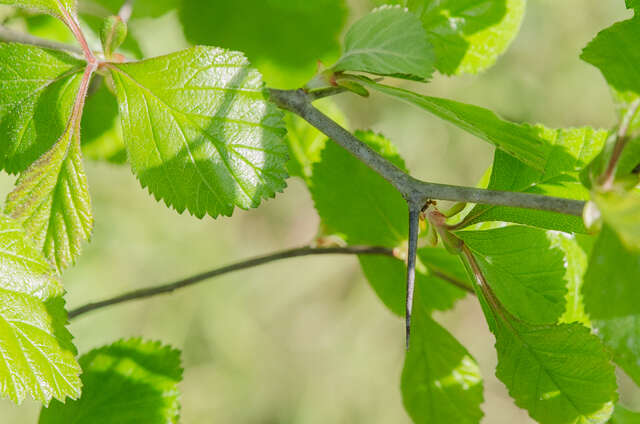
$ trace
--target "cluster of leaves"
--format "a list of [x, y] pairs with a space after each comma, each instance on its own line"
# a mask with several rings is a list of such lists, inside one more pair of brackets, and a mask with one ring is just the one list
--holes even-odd
[[[614, 93], [620, 112], [620, 127], [610, 131], [591, 128], [551, 128], [508, 121], [481, 107], [419, 94], [373, 81], [367, 75], [428, 82], [436, 71], [446, 76], [479, 72], [492, 65], [517, 34], [526, 0], [406, 0], [381, 6], [354, 23], [345, 36], [342, 56], [338, 56], [337, 36], [346, 17], [341, 0], [301, 2], [251, 0], [241, 3], [138, 0], [130, 17], [116, 16], [130, 4], [122, 0], [81, 0], [82, 9], [72, 0], [0, 0], [4, 4], [52, 15], [44, 22], [18, 11], [16, 17], [61, 39], [58, 20], [81, 42], [84, 56], [15, 43], [0, 43], [0, 168], [19, 177], [1, 215], [0, 327], [0, 391], [18, 403], [28, 395], [45, 403], [40, 422], [177, 422], [179, 410], [176, 385], [182, 376], [178, 351], [136, 339], [96, 349], [76, 359], [67, 324], [60, 274], [75, 261], [91, 233], [93, 221], [83, 156], [120, 163], [127, 161], [143, 187], [168, 206], [200, 217], [232, 214], [235, 208], [250, 209], [285, 188], [288, 174], [305, 180], [322, 221], [322, 234], [337, 234], [348, 243], [378, 245], [403, 251], [408, 233], [406, 200], [386, 180], [291, 113], [286, 115], [271, 102], [261, 75], [286, 75], [286, 85], [300, 86], [312, 76], [316, 59], [335, 63], [307, 83], [307, 92], [334, 86], [365, 96], [372, 89], [411, 103], [497, 147], [487, 187], [496, 190], [531, 193], [588, 201], [586, 220], [557, 213], [478, 204], [460, 211], [456, 226], [438, 228], [458, 247], [425, 245], [418, 248], [413, 341], [406, 357], [401, 386], [406, 409], [415, 422], [479, 422], [482, 417], [482, 378], [473, 356], [430, 315], [450, 308], [470, 291], [477, 296], [496, 339], [497, 373], [516, 402], [541, 424], [624, 422], [640, 418], [617, 404], [614, 362], [640, 385], [640, 310], [633, 284], [640, 274], [640, 191], [638, 183], [640, 112], [640, 15], [603, 30], [583, 51], [582, 58], [600, 69]], [[244, 54], [216, 47], [194, 47], [163, 56], [136, 61], [145, 55], [135, 30], [127, 35], [126, 19], [134, 30], [136, 21], [171, 13], [189, 23], [184, 32], [188, 42], [219, 45], [245, 51], [259, 69], [252, 67]], [[382, 302], [395, 314], [404, 315], [406, 264], [400, 258], [360, 256], [362, 270]], [[367, 131], [355, 131], [357, 138], [406, 173], [403, 159], [386, 137]], [[318, 33], [309, 44], [298, 35], [302, 28]], [[243, 31], [250, 16], [256, 16], [255, 31]], [[211, 16], [228, 16], [218, 27], [210, 26]], [[344, 123], [339, 111], [327, 104], [328, 114]], [[266, 50], [264, 29], [275, 32]], [[625, 0], [628, 8], [640, 11], [638, 1]]]

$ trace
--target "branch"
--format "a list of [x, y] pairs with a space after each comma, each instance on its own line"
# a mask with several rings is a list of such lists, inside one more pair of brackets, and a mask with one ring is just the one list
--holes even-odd
[[13, 42], [31, 45], [39, 47], [72, 53], [79, 56], [83, 55], [82, 49], [76, 46], [71, 45], [48, 40], [28, 34], [15, 31], [0, 25], [0, 41], [7, 42]]
[[74, 309], [69, 312], [69, 319], [73, 319], [86, 313], [113, 305], [170, 293], [176, 290], [197, 284], [205, 280], [236, 271], [250, 268], [284, 259], [313, 255], [339, 254], [354, 255], [381, 255], [395, 257], [393, 250], [385, 247], [371, 246], [358, 246], [317, 248], [308, 246], [286, 250], [236, 263], [199, 274], [171, 283], [132, 291], [104, 300], [87, 304]]
[[311, 104], [312, 98], [304, 90], [282, 90], [270, 89], [271, 99], [280, 107], [298, 115], [351, 153], [392, 184], [403, 196], [412, 207], [422, 206], [428, 199], [434, 199], [515, 207], [548, 211], [577, 216], [581, 216], [586, 202], [581, 201], [527, 193], [500, 191], [431, 183], [418, 180], [412, 177], [382, 157], [346, 130], [322, 113]]

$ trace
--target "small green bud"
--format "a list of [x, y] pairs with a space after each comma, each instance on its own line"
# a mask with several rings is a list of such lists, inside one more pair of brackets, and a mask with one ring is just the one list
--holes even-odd
[[107, 59], [111, 59], [115, 50], [117, 50], [127, 37], [127, 24], [118, 16], [111, 16], [104, 20], [100, 36], [105, 56]]

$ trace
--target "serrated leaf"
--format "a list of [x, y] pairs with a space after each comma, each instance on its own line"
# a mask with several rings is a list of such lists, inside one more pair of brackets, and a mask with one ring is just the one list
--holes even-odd
[[628, 192], [616, 191], [594, 193], [593, 199], [597, 205], [602, 215], [602, 219], [616, 232], [625, 246], [630, 250], [640, 252], [640, 189], [634, 189]]
[[640, 43], [640, 15], [631, 19], [617, 23], [599, 33], [582, 51], [581, 59], [597, 67], [602, 73], [610, 86], [621, 92], [631, 91], [640, 95], [640, 51], [637, 47]]
[[504, 120], [491, 111], [480, 107], [441, 98], [426, 96], [402, 89], [379, 84], [367, 78], [358, 78], [358, 81], [364, 85], [388, 95], [396, 97], [425, 110], [492, 144], [536, 170], [543, 171], [553, 147], [544, 137], [544, 132], [542, 128], [525, 124], [518, 124]]
[[93, 222], [90, 197], [80, 149], [79, 128], [74, 122], [70, 121], [68, 128], [52, 148], [20, 175], [12, 192], [8, 195], [5, 207], [5, 213], [20, 222], [47, 259], [60, 271], [70, 265], [80, 253], [82, 244], [90, 238]]
[[230, 215], [236, 206], [245, 209], [258, 206], [263, 198], [273, 197], [285, 188], [287, 147], [282, 139], [285, 133], [281, 112], [266, 99], [260, 74], [249, 66], [242, 54], [210, 47], [196, 47], [180, 52], [139, 62], [109, 65], [116, 86], [122, 124], [123, 136], [133, 170], [143, 186], [160, 199], [180, 212], [187, 209], [196, 217]]
[[565, 297], [566, 301], [566, 309], [558, 321], [562, 323], [568, 323], [577, 322], [589, 327], [591, 326], [588, 316], [585, 311], [582, 293], [582, 288], [584, 281], [584, 276], [587, 268], [588, 258], [583, 246], [581, 246], [575, 235], [552, 231], [548, 231], [547, 235], [552, 244], [551, 247], [561, 249], [564, 255], [564, 260], [566, 271], [564, 278], [566, 282], [567, 292]]
[[427, 38], [420, 21], [414, 14], [400, 7], [387, 6], [376, 9], [353, 24], [345, 36], [345, 51], [341, 57], [332, 69], [337, 72], [346, 71], [364, 72], [377, 75], [390, 76], [422, 81], [428, 80], [433, 72], [434, 56], [433, 49]]
[[64, 292], [60, 281], [44, 258], [31, 242], [21, 226], [10, 218], [0, 215], [0, 292], [0, 387], [0, 393], [18, 403], [22, 402], [28, 395], [47, 405], [52, 398], [63, 400], [68, 397], [77, 398], [80, 394], [80, 368], [75, 359], [75, 351], [71, 335], [66, 328], [67, 316], [62, 298]]
[[628, 251], [610, 227], [604, 226], [591, 254], [583, 288], [585, 308], [591, 319], [592, 325], [605, 344], [614, 354], [614, 360], [636, 383], [640, 385], [640, 294], [637, 288], [640, 271], [640, 253]]
[[64, 19], [66, 15], [74, 15], [76, 11], [76, 0], [0, 0], [0, 4], [4, 4], [50, 14], [60, 18]]
[[[495, 152], [490, 181], [487, 188], [497, 190], [523, 192], [588, 201], [590, 194], [580, 181], [580, 174], [602, 149], [607, 136], [607, 131], [593, 129], [588, 127], [565, 129], [549, 129], [539, 125], [535, 127], [539, 130], [541, 136], [552, 147], [542, 171], [533, 168], [499, 150]], [[512, 222], [568, 232], [586, 232], [581, 218], [562, 214], [509, 207], [479, 204], [475, 206], [464, 220], [469, 225], [481, 222], [498, 221]]]
[[589, 333], [589, 329], [579, 324], [538, 325], [519, 320], [511, 315], [494, 301], [492, 306], [483, 293], [482, 287], [477, 286], [483, 308], [491, 329], [496, 337], [496, 348], [498, 355], [497, 377], [507, 386], [509, 393], [518, 406], [528, 410], [531, 417], [543, 424], [604, 423], [610, 418], [616, 398], [616, 385], [614, 368], [609, 362], [609, 357], [596, 337]]
[[615, 405], [615, 409], [610, 421], [609, 420], [609, 424], [640, 424], [640, 413], [629, 410], [618, 403]]
[[630, 9], [640, 9], [640, 0], [625, 0], [626, 7]]
[[429, 40], [434, 45], [436, 56], [436, 68], [443, 74], [477, 73], [493, 65], [498, 57], [505, 51], [519, 30], [526, 4], [524, 0], [405, 0], [405, 5], [420, 17]]
[[542, 424], [605, 423], [613, 411], [613, 402], [616, 398], [616, 384], [614, 368], [597, 337], [589, 333], [589, 329], [579, 324], [565, 324], [545, 326], [538, 326], [518, 321], [505, 322], [499, 320], [495, 331], [498, 356], [497, 377], [508, 387], [510, 396], [514, 398], [518, 406], [528, 410], [531, 417]]
[[[407, 238], [408, 224], [406, 203], [399, 192], [384, 179], [335, 143], [329, 142], [322, 152], [321, 161], [314, 165], [310, 186], [311, 193], [317, 210], [322, 220], [329, 228], [343, 235], [349, 244], [368, 244], [395, 247]], [[398, 167], [405, 168], [403, 159], [399, 156], [393, 144], [382, 136], [370, 132], [356, 131], [356, 136]]]
[[0, 167], [11, 173], [21, 172], [53, 146], [58, 136], [63, 133], [70, 117], [84, 66], [83, 62], [65, 53], [26, 45], [10, 43], [0, 43], [0, 140]]
[[[496, 375], [505, 385], [518, 406], [527, 410], [532, 418], [542, 424], [605, 423], [613, 412], [613, 402], [617, 399], [615, 369], [609, 361], [609, 356], [596, 336], [592, 335], [587, 327], [577, 323], [565, 324], [536, 324], [524, 321], [513, 315], [505, 308], [493, 290], [494, 283], [487, 275], [477, 276], [475, 287], [490, 328], [495, 335], [498, 360]], [[474, 265], [468, 264], [470, 276], [475, 274]], [[478, 255], [471, 253], [478, 263]]]
[[[416, 285], [423, 294], [414, 303], [420, 302], [421, 308], [429, 312], [435, 310], [447, 310], [453, 307], [456, 301], [462, 299], [467, 293], [460, 287], [470, 287], [464, 268], [457, 257], [451, 255], [443, 249], [426, 247], [418, 249], [417, 254]], [[363, 272], [376, 293], [387, 307], [394, 313], [400, 316], [404, 316], [405, 312], [406, 280], [407, 266], [402, 260], [391, 258], [366, 256], [362, 255], [359, 259]]]
[[158, 424], [177, 423], [179, 418], [179, 393], [177, 385], [182, 380], [182, 370], [180, 362], [180, 351], [156, 342], [149, 342], [138, 339], [129, 339], [93, 350], [81, 357], [83, 392], [78, 400], [64, 403], [56, 402], [41, 410], [39, 424], [63, 424], [84, 422], [95, 424]]
[[302, 1], [280, 0], [244, 0], [239, 2], [183, 0], [180, 11], [180, 18], [184, 25], [187, 40], [194, 44], [221, 46], [244, 52], [251, 61], [263, 74], [270, 87], [287, 88], [299, 88], [315, 75], [318, 60], [328, 64], [333, 63], [340, 55], [340, 36], [347, 17], [348, 11], [345, 0], [324, 0]]
[[[483, 401], [483, 386], [479, 368], [476, 362], [462, 345], [448, 332], [431, 318], [426, 311], [416, 308], [413, 315], [413, 329], [411, 346], [407, 353], [403, 369], [401, 387], [405, 408], [415, 423], [457, 423], [464, 424], [479, 423], [483, 414], [480, 407]], [[421, 294], [420, 288], [417, 288], [415, 301], [419, 301]]]
[[497, 296], [506, 309], [518, 319], [537, 324], [556, 322], [565, 310], [567, 289], [565, 258], [564, 252], [548, 233], [542, 230], [520, 226], [510, 226], [486, 231], [464, 231], [456, 233], [474, 254], [480, 268]]

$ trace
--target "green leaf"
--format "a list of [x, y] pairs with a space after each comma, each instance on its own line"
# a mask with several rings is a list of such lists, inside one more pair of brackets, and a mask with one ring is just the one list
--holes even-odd
[[588, 256], [580, 242], [575, 235], [552, 231], [547, 232], [552, 248], [557, 248], [563, 251], [566, 271], [564, 278], [567, 283], [566, 304], [565, 311], [558, 321], [562, 323], [568, 323], [577, 322], [589, 327], [591, 326], [590, 320], [584, 309], [584, 305], [582, 293], [584, 278], [588, 263]]
[[52, 148], [26, 170], [17, 180], [15, 189], [8, 195], [5, 207], [5, 213], [20, 222], [48, 260], [60, 271], [70, 265], [80, 253], [83, 242], [89, 239], [93, 225], [93, 219], [88, 184], [84, 170], [81, 153], [79, 128], [74, 122], [70, 121], [68, 128]]
[[[407, 353], [403, 370], [401, 386], [405, 408], [415, 423], [457, 423], [464, 424], [479, 423], [483, 415], [480, 406], [483, 401], [483, 386], [479, 368], [476, 362], [462, 345], [448, 332], [431, 318], [426, 311], [415, 308], [413, 316], [413, 329], [411, 346]], [[416, 293], [416, 301], [420, 296], [420, 287]]]
[[[581, 183], [580, 174], [602, 149], [607, 136], [607, 131], [589, 128], [549, 129], [542, 126], [536, 126], [541, 136], [552, 147], [542, 171], [533, 168], [499, 150], [495, 152], [490, 181], [487, 189], [522, 192], [582, 200], [588, 200], [591, 196]], [[467, 225], [483, 222], [498, 221], [512, 222], [568, 232], [586, 232], [581, 218], [572, 216], [543, 211], [527, 210], [519, 208], [477, 204], [464, 220]]]
[[631, 19], [617, 23], [599, 33], [584, 49], [580, 57], [585, 61], [597, 67], [602, 73], [610, 86], [621, 92], [631, 91], [640, 95], [640, 51], [637, 47], [640, 43], [640, 15]]
[[493, 65], [500, 54], [505, 51], [519, 30], [526, 4], [524, 0], [405, 0], [405, 5], [420, 17], [429, 40], [434, 45], [436, 56], [436, 68], [443, 74], [477, 73]]
[[377, 75], [398, 77], [422, 81], [426, 81], [431, 77], [435, 58], [431, 44], [428, 42], [420, 21], [415, 15], [400, 7], [384, 6], [377, 9], [354, 23], [345, 36], [345, 52], [332, 69], [337, 72], [344, 71], [352, 71], [365, 72]]
[[276, 192], [285, 189], [287, 146], [282, 140], [285, 130], [281, 112], [266, 99], [260, 74], [250, 67], [245, 58], [239, 53], [208, 47], [196, 47], [187, 50], [141, 62], [109, 65], [116, 86], [122, 124], [123, 137], [133, 169], [143, 186], [149, 188], [150, 192], [180, 213], [187, 209], [196, 217], [231, 215], [235, 206], [245, 209], [258, 206], [263, 198], [274, 197]]
[[631, 411], [627, 409], [618, 403], [615, 405], [615, 409], [610, 421], [609, 420], [609, 424], [640, 424], [640, 413]]
[[480, 268], [498, 298], [508, 311], [519, 319], [533, 323], [555, 323], [566, 309], [567, 282], [565, 278], [567, 272], [564, 252], [553, 238], [543, 230], [520, 226], [511, 226], [485, 231], [464, 231], [456, 233], [474, 254]]
[[186, 38], [193, 44], [217, 45], [244, 52], [263, 74], [270, 87], [289, 88], [299, 88], [304, 84], [316, 73], [317, 62], [332, 63], [337, 59], [340, 53], [339, 38], [347, 17], [347, 8], [344, 0], [324, 0], [302, 1], [280, 0], [244, 0], [239, 2], [217, 1], [183, 0], [180, 12], [180, 17], [184, 25]]
[[[351, 244], [368, 244], [394, 247], [406, 240], [408, 232], [408, 224], [406, 203], [399, 192], [384, 179], [335, 143], [330, 141], [322, 152], [321, 161], [314, 165], [310, 186], [311, 193], [317, 210], [323, 222], [334, 231], [344, 235], [347, 242]], [[405, 169], [404, 161], [398, 154], [393, 144], [382, 136], [370, 132], [356, 131], [356, 136], [387, 159], [402, 169]]]
[[[613, 403], [617, 398], [615, 371], [604, 348], [596, 336], [592, 335], [587, 327], [577, 323], [553, 325], [536, 324], [524, 321], [513, 315], [504, 307], [493, 289], [495, 280], [486, 275], [477, 277], [475, 287], [490, 328], [495, 335], [498, 360], [496, 375], [506, 386], [518, 406], [527, 410], [532, 418], [543, 424], [605, 423], [613, 412]], [[468, 264], [468, 271], [472, 277], [477, 268]], [[483, 261], [483, 256], [471, 253], [477, 262]], [[480, 271], [484, 274], [483, 266], [479, 264]]]
[[[421, 306], [425, 311], [440, 310], [447, 310], [453, 307], [456, 301], [464, 297], [467, 293], [457, 286], [471, 287], [462, 264], [458, 258], [439, 248], [430, 248], [426, 247], [418, 249], [417, 254], [416, 285], [423, 294], [414, 303], [421, 302]], [[376, 293], [387, 307], [394, 313], [403, 317], [405, 313], [406, 279], [407, 268], [405, 263], [398, 259], [384, 257], [358, 256], [364, 274]]]
[[[180, 4], [179, 0], [135, 0], [135, 5], [132, 9], [131, 19], [148, 18], [157, 18], [173, 10], [178, 8]], [[86, 4], [84, 10], [103, 10], [103, 18], [108, 17], [105, 15], [117, 15], [119, 11], [127, 0], [80, 0], [80, 3]]]
[[498, 355], [497, 377], [508, 387], [510, 396], [514, 398], [517, 405], [527, 410], [532, 418], [543, 424], [603, 423], [607, 421], [613, 409], [613, 402], [616, 398], [616, 384], [614, 368], [597, 337], [589, 333], [589, 329], [579, 324], [566, 324], [543, 326], [538, 326], [515, 320], [509, 321], [499, 318], [493, 331], [496, 335], [496, 347]]
[[358, 78], [359, 83], [410, 103], [427, 111], [494, 145], [532, 168], [543, 171], [545, 166], [552, 151], [552, 146], [545, 138], [545, 132], [544, 128], [523, 124], [518, 124], [504, 120], [491, 111], [480, 107], [440, 98], [425, 96], [405, 90], [376, 83], [366, 78]]
[[70, 117], [84, 66], [83, 62], [65, 53], [20, 44], [0, 43], [0, 140], [0, 167], [11, 173], [22, 172], [39, 157], [52, 147], [58, 137], [64, 132]]
[[0, 4], [4, 4], [33, 10], [44, 13], [50, 14], [60, 18], [64, 19], [66, 15], [75, 15], [76, 9], [76, 0], [0, 0]]
[[116, 164], [126, 163], [127, 155], [121, 132], [120, 120], [117, 100], [107, 87], [106, 83], [100, 83], [96, 91], [89, 95], [86, 100], [81, 126], [82, 130], [81, 143], [83, 155], [89, 159], [105, 161]]
[[628, 251], [610, 227], [604, 226], [591, 255], [583, 288], [585, 308], [591, 319], [593, 327], [609, 349], [614, 353], [614, 361], [639, 385], [640, 383], [640, 293], [637, 286], [640, 273], [640, 254]]
[[62, 401], [67, 397], [76, 398], [80, 395], [80, 368], [75, 359], [75, 351], [71, 335], [66, 328], [67, 316], [62, 298], [64, 291], [58, 278], [39, 251], [33, 245], [19, 224], [7, 217], [0, 215], [0, 261], [1, 265], [0, 280], [0, 370], [0, 393], [18, 403], [30, 396], [47, 405], [53, 397]]
[[93, 350], [81, 357], [83, 391], [80, 399], [64, 403], [56, 402], [41, 410], [39, 424], [63, 424], [85, 422], [95, 424], [154, 424], [177, 423], [179, 418], [179, 393], [177, 387], [182, 378], [182, 371], [179, 351], [156, 342], [149, 342], [138, 339], [129, 339]]
[[604, 193], [598, 192], [594, 193], [593, 199], [597, 205], [602, 215], [603, 220], [616, 232], [625, 246], [629, 249], [640, 253], [640, 189], [635, 189], [629, 192], [613, 191]]

